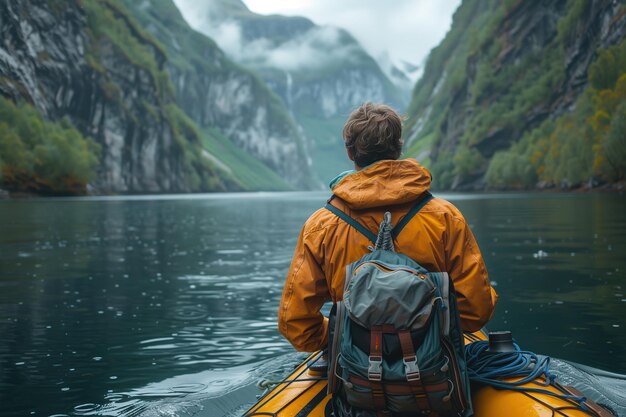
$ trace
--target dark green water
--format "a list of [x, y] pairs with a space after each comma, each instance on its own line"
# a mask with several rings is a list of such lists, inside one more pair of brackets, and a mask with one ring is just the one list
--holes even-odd
[[[133, 416], [219, 415], [255, 400], [251, 384], [274, 368], [293, 364], [299, 358], [277, 332], [275, 317], [285, 275], [300, 227], [308, 215], [323, 204], [326, 193], [291, 193], [174, 197], [30, 200], [0, 202], [0, 416], [98, 415]], [[612, 194], [514, 194], [510, 195], [448, 195], [471, 223], [501, 299], [491, 329], [511, 329], [522, 348], [626, 374], [626, 197]]]

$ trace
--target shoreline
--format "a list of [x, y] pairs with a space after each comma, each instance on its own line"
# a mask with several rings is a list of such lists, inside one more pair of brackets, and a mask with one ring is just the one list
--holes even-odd
[[527, 189], [512, 188], [500, 189], [485, 189], [481, 191], [506, 192], [535, 192], [558, 193], [586, 193], [595, 192], [618, 193], [623, 193], [626, 189], [626, 180], [613, 183], [608, 183], [595, 186], [590, 186], [587, 184], [575, 187], [560, 187], [555, 185], [553, 186], [543, 186]]
[[[531, 192], [546, 193], [591, 193], [595, 192], [606, 193], [615, 193], [620, 194], [626, 192], [626, 180], [614, 183], [601, 185], [594, 187], [584, 186], [568, 188], [554, 186], [552, 187], [540, 187], [529, 189], [510, 188], [500, 189], [490, 189], [486, 188], [480, 189], [451, 190], [433, 189], [437, 192], [455, 192], [472, 194], [477, 193], [527, 193]], [[11, 192], [0, 188], [0, 201], [11, 200], [22, 200], [44, 198], [80, 197], [87, 198], [91, 197], [142, 196], [174, 195], [177, 194], [183, 195], [206, 194], [210, 193], [124, 193], [103, 193], [65, 194], [37, 193], [21, 191]], [[232, 193], [252, 193], [275, 192], [267, 190], [244, 191], [218, 192], [227, 194]], [[317, 191], [315, 190], [292, 190], [295, 191]]]

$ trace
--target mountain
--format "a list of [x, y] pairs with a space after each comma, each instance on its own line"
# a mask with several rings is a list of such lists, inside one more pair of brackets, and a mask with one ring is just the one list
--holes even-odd
[[[30, 114], [19, 119], [26, 125], [28, 118], [51, 127], [64, 119], [84, 136], [93, 138], [99, 145], [98, 165], [71, 188], [48, 183], [45, 177], [47, 171], [62, 170], [64, 164], [81, 162], [66, 159], [68, 145], [46, 137], [45, 127], [34, 145], [27, 129], [17, 124], [17, 118], [3, 118], [2, 124], [14, 137], [13, 143], [8, 143], [5, 135], [2, 151], [4, 186], [11, 189], [44, 192], [78, 193], [85, 192], [86, 179], [98, 193], [121, 192], [173, 192], [222, 190], [239, 188], [233, 178], [201, 155], [200, 141], [176, 108], [167, 74], [163, 67], [166, 57], [162, 48], [135, 25], [115, 2], [94, 0], [59, 2], [40, 2], [17, 0], [0, 4], [0, 24], [3, 35], [0, 45], [0, 94], [14, 102], [22, 102], [17, 111]], [[37, 154], [46, 149], [57, 156], [44, 159], [44, 166]], [[77, 182], [67, 174], [65, 179], [56, 182]], [[21, 154], [9, 153], [13, 148], [22, 149]], [[40, 118], [33, 114], [33, 107], [41, 114]]]
[[409, 89], [401, 90], [386, 76], [377, 63], [347, 31], [333, 27], [316, 25], [307, 18], [277, 15], [260, 15], [252, 12], [239, 0], [213, 0], [202, 2], [190, 0], [175, 0], [192, 26], [211, 37], [233, 59], [240, 64], [255, 71], [281, 98], [303, 128], [306, 135], [312, 142], [313, 167], [321, 179], [327, 182], [340, 171], [351, 167], [342, 145], [341, 130], [346, 118], [354, 108], [366, 101], [385, 102], [403, 111], [408, 101]]
[[562, 186], [569, 187], [622, 180], [626, 171], [626, 128], [624, 121], [626, 94], [626, 7], [624, 1], [600, 0], [559, 0], [551, 2], [465, 0], [454, 14], [452, 27], [441, 44], [431, 51], [422, 76], [414, 90], [405, 131], [408, 154], [417, 157], [432, 170], [436, 187], [447, 189], [522, 188]]
[[384, 74], [399, 88], [403, 91], [411, 91], [421, 74], [419, 66], [410, 63], [402, 60], [394, 61], [387, 52], [385, 52], [378, 56], [376, 60]]
[[[166, 66], [176, 93], [176, 101], [183, 111], [204, 130], [223, 136], [232, 144], [261, 161], [293, 186], [299, 188], [310, 188], [314, 186], [314, 178], [309, 167], [309, 157], [305, 137], [279, 97], [272, 92], [255, 74], [230, 61], [212, 39], [193, 30], [184, 19], [172, 0], [124, 0], [125, 5], [140, 24], [164, 46], [168, 59]], [[251, 170], [249, 158], [238, 162], [235, 171], [248, 170], [248, 178], [260, 175], [257, 164]], [[213, 150], [216, 157], [225, 158], [225, 147], [217, 143], [206, 143], [207, 147]]]
[[[78, 194], [87, 192], [116, 193], [223, 191], [254, 189], [281, 189], [310, 186], [309, 164], [302, 136], [280, 100], [252, 74], [231, 63], [213, 42], [183, 26], [173, 28], [170, 34], [174, 42], [195, 52], [188, 54], [181, 49], [177, 55], [142, 27], [119, 0], [81, 0], [37, 2], [28, 0], [15, 0], [0, 3], [0, 126], [0, 186], [11, 190], [44, 193]], [[177, 10], [169, 0], [154, 2], [172, 12]], [[176, 28], [182, 32], [174, 37]]]

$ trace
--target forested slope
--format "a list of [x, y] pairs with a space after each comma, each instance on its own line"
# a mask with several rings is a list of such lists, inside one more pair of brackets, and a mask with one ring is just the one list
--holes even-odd
[[[165, 67], [170, 76], [175, 92], [177, 104], [209, 137], [205, 144], [211, 154], [229, 163], [235, 175], [247, 181], [255, 179], [264, 181], [256, 185], [263, 189], [275, 189], [269, 181], [273, 181], [277, 185], [285, 181], [298, 188], [311, 188], [316, 184], [309, 166], [307, 145], [304, 136], [283, 102], [264, 82], [253, 73], [231, 61], [213, 40], [191, 28], [185, 20], [172, 0], [146, 0], [139, 2], [132, 0], [122, 0], [129, 11], [148, 32], [164, 47], [168, 57]], [[237, 148], [244, 151], [236, 153]]]
[[625, 61], [626, 7], [623, 2], [604, 0], [560, 0], [552, 2], [465, 0], [455, 14], [451, 29], [440, 45], [431, 52], [422, 78], [415, 87], [405, 131], [409, 154], [417, 157], [433, 171], [436, 187], [447, 189], [519, 188], [561, 186], [568, 187], [624, 180], [625, 171], [624, 88]]
[[[138, 8], [134, 16], [121, 0], [52, 0], [43, 2], [18, 0], [0, 3], [0, 147], [0, 188], [45, 194], [196, 192], [201, 191], [268, 190], [311, 187], [309, 163], [302, 137], [279, 99], [258, 78], [228, 61], [211, 39], [192, 31], [180, 18], [167, 34], [175, 44], [178, 39], [186, 49], [176, 52], [154, 28], [156, 21], [137, 21], [143, 16]], [[142, 4], [164, 13], [163, 20], [177, 11], [170, 0], [155, 0], [154, 6], [145, 0]]]
[[[242, 188], [232, 176], [202, 156], [201, 139], [175, 104], [171, 82], [164, 68], [166, 57], [162, 48], [133, 21], [118, 2], [113, 0], [83, 0], [38, 2], [20, 0], [0, 3], [2, 38], [0, 46], [0, 95], [20, 105], [13, 106], [3, 100], [4, 115], [17, 111], [20, 117], [1, 117], [2, 128], [13, 134], [0, 136], [3, 186], [13, 191], [71, 194], [86, 192], [88, 183], [95, 192], [106, 193], [213, 191]], [[86, 150], [78, 155], [70, 153], [68, 143], [81, 143]], [[59, 178], [47, 177], [46, 172], [60, 172], [69, 171]], [[71, 166], [81, 166], [80, 175], [71, 174]], [[36, 125], [27, 128], [25, 120], [30, 120]], [[41, 157], [44, 152], [50, 157]]]

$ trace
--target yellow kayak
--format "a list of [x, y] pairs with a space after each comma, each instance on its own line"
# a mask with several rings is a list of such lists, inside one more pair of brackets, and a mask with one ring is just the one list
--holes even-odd
[[[314, 364], [321, 358], [322, 353], [318, 352], [309, 356], [292, 374], [266, 394], [249, 410], [245, 413], [243, 417], [263, 416], [286, 417], [332, 417], [331, 396], [326, 394], [327, 382], [325, 370], [315, 368]], [[524, 392], [493, 388], [489, 386], [482, 386], [472, 388], [472, 399], [475, 417], [613, 417], [611, 413], [591, 401], [587, 401], [585, 405], [589, 411], [580, 410], [578, 403], [546, 394], [533, 392]], [[545, 386], [545, 379], [535, 381], [520, 386], [530, 389], [540, 387], [545, 390], [560, 393], [557, 388], [550, 385]], [[465, 335], [465, 343], [488, 339], [484, 331]], [[564, 387], [573, 395], [583, 395], [572, 388]]]

